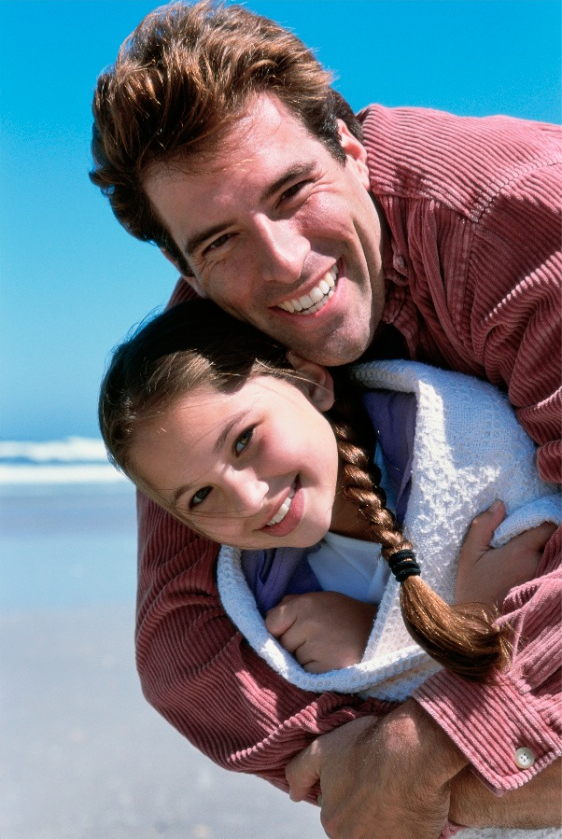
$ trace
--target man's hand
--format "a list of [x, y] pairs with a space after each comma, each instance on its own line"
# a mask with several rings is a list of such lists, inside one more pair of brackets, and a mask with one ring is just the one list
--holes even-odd
[[286, 772], [292, 800], [300, 801], [316, 782], [320, 781], [322, 800], [321, 822], [328, 836], [337, 839], [438, 839], [448, 819], [451, 781], [467, 764], [466, 759], [447, 736], [413, 699], [375, 723], [370, 717], [355, 720], [321, 737], [289, 763]]
[[535, 577], [545, 546], [555, 529], [555, 524], [546, 523], [522, 533], [500, 548], [491, 548], [490, 543], [493, 533], [505, 516], [505, 509], [502, 501], [496, 501], [490, 508], [474, 519], [466, 535], [460, 554], [456, 585], [455, 602], [460, 603], [476, 602], [500, 608], [510, 589]]
[[539, 828], [560, 826], [561, 820], [560, 792], [562, 779], [561, 759], [555, 761], [519, 789], [496, 796], [474, 775], [467, 761], [450, 740], [412, 699], [376, 723], [371, 717], [355, 720], [319, 738], [289, 763], [286, 772], [292, 800], [298, 801], [305, 798], [309, 789], [320, 781], [322, 796], [321, 822], [328, 836], [337, 839], [437, 839], [448, 819], [460, 825], [471, 827]]
[[559, 827], [562, 823], [562, 760], [557, 759], [521, 787], [498, 796], [490, 792], [468, 768], [464, 770], [454, 779], [451, 797], [450, 819], [457, 824], [474, 827], [494, 826], [499, 827], [525, 829], [535, 829], [551, 827]]
[[293, 655], [305, 670], [314, 673], [321, 673], [358, 663], [361, 659], [375, 619], [376, 609], [374, 605], [361, 602], [339, 593], [326, 591], [285, 596], [279, 605], [270, 610], [266, 617], [266, 626], [286, 650]]

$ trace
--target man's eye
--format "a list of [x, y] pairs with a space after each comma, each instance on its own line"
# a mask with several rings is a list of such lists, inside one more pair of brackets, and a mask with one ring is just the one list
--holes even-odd
[[215, 239], [208, 245], [204, 248], [203, 255], [213, 251], [218, 249], [228, 241], [230, 237], [230, 234], [224, 234], [219, 237]]
[[199, 505], [208, 497], [211, 492], [211, 487], [205, 487], [198, 490], [191, 498], [189, 504], [190, 509], [193, 509]]
[[235, 442], [234, 447], [235, 454], [238, 455], [242, 453], [251, 441], [254, 431], [254, 427], [252, 427], [247, 429], [239, 436]]
[[291, 199], [299, 194], [311, 181], [306, 180], [297, 183], [283, 192], [281, 196], [281, 200]]

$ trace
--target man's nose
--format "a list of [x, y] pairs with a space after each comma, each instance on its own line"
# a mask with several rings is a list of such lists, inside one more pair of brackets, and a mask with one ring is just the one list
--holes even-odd
[[310, 249], [310, 244], [307, 238], [300, 233], [291, 221], [286, 219], [274, 220], [263, 216], [256, 219], [256, 242], [260, 257], [260, 271], [263, 280], [286, 283], [290, 284], [299, 280], [302, 275], [305, 261]]

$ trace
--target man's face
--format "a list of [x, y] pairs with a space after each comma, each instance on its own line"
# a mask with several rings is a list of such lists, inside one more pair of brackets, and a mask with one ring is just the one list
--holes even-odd
[[195, 289], [241, 320], [247, 321], [309, 359], [328, 365], [337, 365], [356, 360], [369, 345], [382, 313], [384, 295], [381, 262], [381, 229], [378, 214], [368, 192], [369, 185], [365, 149], [341, 123], [341, 137], [346, 159], [344, 166], [274, 97], [260, 96], [245, 116], [234, 124], [217, 153], [197, 159], [195, 168], [188, 161], [152, 166], [143, 181], [149, 199], [194, 273], [190, 280]]

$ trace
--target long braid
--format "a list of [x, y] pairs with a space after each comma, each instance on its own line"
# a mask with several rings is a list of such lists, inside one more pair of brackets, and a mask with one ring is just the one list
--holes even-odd
[[[407, 629], [417, 643], [433, 658], [446, 668], [471, 681], [484, 681], [492, 674], [506, 665], [509, 657], [509, 644], [507, 639], [494, 623], [493, 611], [479, 604], [450, 606], [421, 579], [411, 543], [404, 537], [392, 512], [387, 509], [385, 492], [380, 486], [381, 474], [372, 457], [376, 439], [370, 420], [361, 403], [357, 386], [350, 382], [348, 377], [337, 375], [338, 398], [330, 413], [340, 455], [342, 492], [357, 507], [360, 514], [368, 523], [372, 539], [382, 545], [382, 554], [400, 581], [400, 600], [402, 613]], [[404, 578], [397, 574], [400, 569]]]

